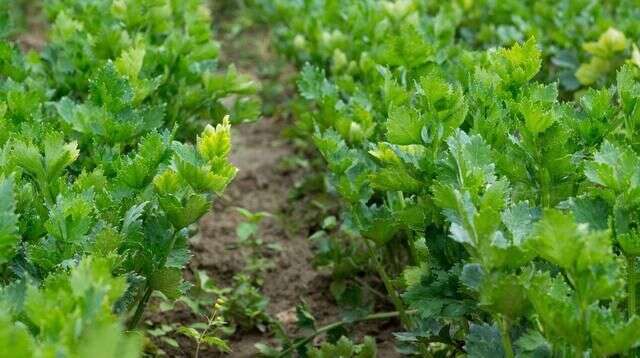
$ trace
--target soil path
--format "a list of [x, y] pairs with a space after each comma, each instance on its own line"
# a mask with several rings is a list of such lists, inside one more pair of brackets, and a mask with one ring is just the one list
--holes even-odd
[[[212, 213], [203, 218], [201, 225], [202, 239], [194, 247], [194, 257], [190, 266], [205, 271], [218, 282], [228, 282], [234, 273], [240, 271], [244, 262], [241, 252], [230, 248], [236, 240], [235, 228], [243, 220], [234, 208], [239, 207], [254, 211], [267, 211], [275, 216], [264, 221], [261, 238], [267, 243], [276, 243], [282, 248], [272, 259], [276, 266], [266, 274], [263, 294], [269, 298], [268, 313], [282, 321], [288, 329], [295, 325], [295, 307], [303, 297], [311, 303], [314, 313], [323, 316], [335, 316], [337, 310], [333, 306], [331, 297], [324, 295], [328, 292], [329, 278], [314, 269], [312, 263], [312, 254], [308, 239], [309, 226], [304, 217], [305, 199], [294, 201], [289, 199], [291, 190], [304, 174], [300, 169], [292, 171], [283, 167], [283, 160], [295, 153], [289, 142], [282, 139], [281, 133], [286, 123], [270, 118], [265, 118], [258, 123], [243, 125], [234, 129], [231, 162], [240, 169], [238, 175], [228, 189], [224, 199], [216, 204]], [[254, 357], [256, 352], [253, 344], [266, 340], [266, 335], [256, 330], [251, 332], [239, 332], [232, 340], [233, 357]]]
[[[309, 237], [318, 219], [312, 212], [312, 197], [291, 199], [292, 188], [309, 173], [299, 167], [291, 169], [284, 165], [285, 160], [296, 154], [292, 144], [282, 138], [282, 131], [290, 124], [283, 120], [266, 118], [257, 123], [242, 125], [233, 129], [233, 144], [231, 160], [239, 169], [238, 175], [228, 189], [225, 196], [201, 222], [201, 240], [193, 246], [194, 256], [190, 266], [194, 270], [204, 270], [216, 281], [223, 284], [228, 283], [233, 274], [241, 270], [244, 261], [240, 252], [231, 248], [236, 240], [235, 228], [243, 220], [235, 208], [240, 207], [253, 211], [267, 211], [275, 216], [264, 223], [261, 237], [265, 242], [278, 244], [282, 249], [272, 257], [275, 267], [267, 272], [262, 292], [269, 300], [268, 313], [274, 318], [279, 320], [290, 334], [296, 331], [295, 308], [302, 300], [306, 302], [320, 325], [341, 319], [329, 287], [331, 281], [329, 275], [315, 269], [312, 263], [313, 255]], [[354, 334], [359, 339], [368, 334], [378, 338], [378, 356], [383, 358], [398, 357], [393, 344], [392, 332], [398, 329], [396, 321], [382, 321], [356, 325]], [[238, 331], [231, 339], [232, 352], [229, 357], [243, 358], [256, 356], [255, 344], [271, 342], [270, 334], [255, 330], [249, 331]]]

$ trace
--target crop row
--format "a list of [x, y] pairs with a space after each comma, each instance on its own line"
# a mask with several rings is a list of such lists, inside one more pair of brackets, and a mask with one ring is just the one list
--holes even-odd
[[[190, 258], [188, 240], [193, 231], [192, 225], [210, 209], [212, 199], [222, 193], [237, 171], [228, 161], [230, 146], [230, 124], [256, 119], [261, 103], [252, 96], [257, 86], [233, 68], [218, 68], [219, 45], [212, 40], [211, 17], [206, 7], [198, 0], [123, 1], [44, 0], [42, 9], [48, 20], [45, 47], [24, 52], [10, 37], [0, 41], [0, 328], [1, 355], [16, 357], [109, 357], [140, 356], [142, 346], [139, 334], [124, 334], [123, 321], [127, 320], [129, 328], [135, 328], [153, 291], [159, 291], [169, 298], [179, 297], [188, 286], [182, 279], [182, 269]], [[0, 36], [16, 35], [8, 21], [0, 25]]]
[[640, 319], [637, 314], [637, 259], [640, 254], [639, 215], [640, 165], [638, 139], [640, 80], [640, 52], [632, 40], [639, 36], [638, 5], [633, 1], [470, 1], [279, 0], [253, 2], [273, 34], [279, 50], [299, 65], [298, 87], [303, 109], [298, 114], [298, 133], [313, 142], [326, 161], [329, 189], [343, 200], [343, 227], [370, 257], [407, 332], [397, 335], [405, 353], [426, 355], [467, 353], [471, 357], [528, 356], [630, 356], [639, 342]]

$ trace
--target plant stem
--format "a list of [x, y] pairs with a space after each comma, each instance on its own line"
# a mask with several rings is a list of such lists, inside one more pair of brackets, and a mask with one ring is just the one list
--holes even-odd
[[[200, 346], [202, 343], [202, 336], [200, 337], [198, 337], [198, 339], [196, 342], [196, 353], [194, 357], [195, 358], [199, 358], [200, 356]], [[207, 332], [206, 331], [201, 334], [203, 335], [207, 334]], [[209, 327], [206, 328], [209, 329]]]
[[[631, 255], [626, 255], [627, 265], [627, 311], [629, 319], [634, 316], [637, 312], [637, 279], [636, 260], [637, 256]], [[637, 353], [637, 348], [631, 348], [629, 352], [630, 356], [635, 357]]]
[[404, 305], [384, 267], [380, 261], [378, 256], [371, 244], [365, 239], [370, 255], [373, 259], [375, 267], [379, 275], [382, 280], [389, 295], [396, 309], [399, 314], [399, 317], [404, 327], [410, 330], [412, 326], [408, 317], [405, 312]]
[[354, 276], [353, 280], [358, 284], [359, 284], [376, 296], [382, 300], [388, 302], [386, 303], [391, 303], [393, 302], [389, 302], [389, 298], [381, 292], [377, 290], [370, 285], [364, 280]]
[[[373, 320], [386, 319], [392, 318], [400, 316], [400, 312], [396, 311], [391, 312], [385, 312], [373, 314], [357, 319], [348, 321], [344, 320], [339, 321], [329, 324], [318, 329], [313, 333], [305, 338], [298, 341], [279, 354], [278, 357], [284, 357], [298, 348], [306, 344], [312, 340], [319, 335], [326, 332], [346, 324], [350, 324]], [[406, 314], [413, 314], [417, 313], [417, 310], [412, 310], [404, 312]]]
[[628, 316], [631, 317], [636, 314], [637, 308], [637, 304], [636, 285], [637, 283], [636, 278], [637, 274], [636, 269], [636, 256], [630, 256], [626, 256], [627, 262], [627, 284], [628, 296], [627, 298], [628, 302], [628, 306], [627, 308], [628, 312]]
[[153, 289], [148, 285], [147, 285], [145, 293], [141, 300], [139, 301], [134, 315], [131, 320], [129, 324], [129, 329], [131, 330], [135, 329], [138, 325], [141, 319], [147, 304], [153, 291]]
[[508, 320], [505, 316], [500, 320], [501, 330], [501, 335], [502, 343], [506, 358], [513, 358], [515, 357], [512, 346], [510, 335], [510, 325]]
[[[129, 324], [129, 329], [135, 329], [139, 323], [141, 319], [147, 304], [154, 289], [150, 285], [147, 278], [146, 289], [145, 293], [143, 297], [138, 303], [135, 313], [132, 319]], [[178, 231], [176, 231], [173, 236], [167, 252], [171, 252], [174, 246], [178, 236]], [[168, 258], [168, 253], [163, 259], [161, 267], [164, 267]]]
[[214, 323], [215, 317], [216, 319], [216, 314], [217, 312], [214, 306], [214, 310], [212, 310], [211, 316], [207, 318], [207, 326], [200, 335], [197, 340], [197, 344], [194, 358], [199, 358], [199, 353], [202, 342], [204, 338]]

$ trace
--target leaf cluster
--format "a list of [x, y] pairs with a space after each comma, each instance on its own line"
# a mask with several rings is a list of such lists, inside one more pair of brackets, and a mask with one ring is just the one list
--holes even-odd
[[[395, 309], [406, 307], [418, 311], [418, 319], [402, 319], [407, 332], [398, 339], [412, 347], [405, 352], [427, 355], [445, 350], [475, 356], [609, 356], [629, 354], [640, 342], [630, 333], [638, 329], [636, 310], [638, 214], [636, 185], [638, 175], [637, 112], [639, 67], [627, 59], [638, 28], [625, 17], [638, 10], [631, 2], [591, 3], [576, 1], [427, 2], [413, 1], [277, 1], [263, 4], [268, 21], [274, 22], [281, 52], [299, 64], [300, 132], [312, 140], [325, 160], [329, 189], [343, 200], [343, 223], [365, 240], [384, 266], [379, 271], [391, 298], [400, 290], [405, 301]], [[609, 62], [604, 70], [588, 68], [600, 60]], [[292, 21], [277, 22], [280, 15]], [[291, 16], [305, 12], [314, 16]]]
[[232, 68], [223, 71], [218, 68], [219, 47], [211, 38], [211, 16], [201, 1], [127, 0], [53, 0], [44, 2], [44, 10], [51, 22], [45, 49], [24, 53], [11, 41], [0, 41], [0, 264], [0, 315], [3, 322], [0, 337], [11, 356], [138, 356], [142, 341], [133, 333], [123, 334], [123, 323], [128, 320], [131, 329], [136, 326], [153, 291], [174, 300], [190, 287], [182, 279], [182, 269], [190, 259], [188, 240], [196, 221], [210, 209], [213, 198], [221, 195], [238, 170], [229, 163], [231, 123], [256, 118], [255, 83]]

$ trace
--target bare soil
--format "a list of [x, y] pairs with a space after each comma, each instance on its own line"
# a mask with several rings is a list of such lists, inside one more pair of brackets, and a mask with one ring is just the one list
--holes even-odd
[[16, 40], [22, 49], [26, 51], [32, 50], [39, 51], [44, 47], [46, 39], [46, 22], [42, 13], [40, 2], [29, 2], [25, 9], [26, 27], [26, 31], [19, 34]]
[[[303, 300], [308, 304], [319, 324], [325, 324], [339, 320], [339, 312], [329, 290], [330, 278], [328, 274], [317, 270], [312, 264], [313, 254], [308, 237], [315, 227], [313, 219], [309, 214], [311, 197], [294, 200], [290, 199], [291, 188], [307, 174], [303, 169], [290, 170], [283, 165], [283, 160], [295, 154], [294, 148], [281, 134], [288, 124], [282, 120], [266, 118], [257, 123], [242, 125], [233, 129], [233, 149], [231, 160], [240, 170], [237, 177], [228, 189], [225, 197], [217, 201], [211, 213], [201, 220], [201, 237], [193, 246], [194, 256], [190, 265], [191, 271], [204, 270], [219, 284], [229, 284], [233, 274], [241, 270], [244, 260], [240, 251], [231, 248], [236, 240], [235, 228], [243, 220], [235, 208], [240, 207], [253, 211], [266, 211], [275, 215], [264, 223], [261, 237], [268, 243], [278, 243], [283, 249], [272, 258], [276, 266], [267, 273], [263, 290], [264, 295], [269, 298], [268, 314], [281, 321], [289, 333], [296, 333], [295, 307]], [[355, 331], [355, 336], [360, 338], [365, 335], [375, 336], [379, 343], [379, 357], [396, 357], [391, 332], [398, 329], [396, 321], [359, 324]], [[240, 331], [230, 338], [232, 352], [226, 356], [240, 358], [256, 356], [255, 344], [273, 342], [270, 334], [256, 330]], [[180, 321], [186, 324], [194, 321], [195, 317], [185, 308], [151, 316], [154, 322], [171, 322]], [[183, 337], [177, 336], [181, 350], [163, 347], [171, 357], [191, 357], [194, 351], [193, 343]], [[222, 355], [212, 350], [205, 350], [202, 357], [213, 357]]]
[[[217, 205], [212, 214], [206, 216], [201, 222], [202, 240], [194, 249], [195, 255], [191, 265], [200, 269], [206, 269], [212, 277], [223, 282], [242, 269], [243, 259], [238, 251], [225, 249], [236, 240], [235, 227], [242, 221], [234, 207], [240, 207], [253, 211], [266, 211], [275, 215], [263, 225], [262, 238], [268, 243], [278, 243], [283, 249], [272, 258], [276, 267], [266, 274], [263, 292], [270, 302], [268, 312], [274, 317], [280, 318], [288, 329], [293, 329], [295, 322], [295, 307], [303, 297], [310, 303], [312, 311], [321, 319], [335, 317], [337, 311], [328, 292], [329, 277], [315, 270], [312, 264], [313, 255], [307, 238], [310, 229], [304, 218], [305, 199], [295, 201], [289, 200], [290, 191], [305, 173], [283, 169], [282, 160], [294, 154], [292, 146], [281, 138], [281, 132], [286, 123], [273, 119], [264, 119], [259, 123], [243, 126], [234, 132], [234, 150], [231, 160], [241, 171], [228, 191], [228, 197]], [[233, 357], [255, 357], [254, 344], [266, 338], [264, 333], [256, 332], [245, 332], [232, 340]]]

